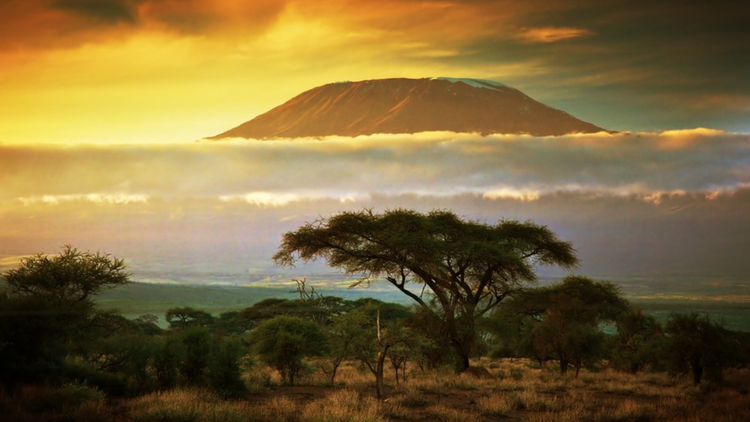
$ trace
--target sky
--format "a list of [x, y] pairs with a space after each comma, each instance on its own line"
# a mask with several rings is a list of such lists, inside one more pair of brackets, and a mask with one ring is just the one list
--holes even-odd
[[513, 86], [538, 100], [605, 128], [622, 131], [655, 131], [701, 127], [737, 132], [750, 132], [750, 30], [750, 14], [732, 2], [615, 0], [596, 1], [558, 0], [524, 1], [318, 0], [5, 0], [0, 5], [0, 138], [5, 142], [183, 142], [214, 135], [248, 120], [306, 90], [329, 82], [394, 77], [467, 77], [491, 79]]
[[[649, 1], [519, 1], [305, 0], [244, 2], [227, 0], [1, 0], [0, 9], [0, 270], [13, 267], [24, 254], [56, 251], [65, 243], [126, 258], [138, 280], [211, 282], [218, 280], [247, 281], [256, 275], [281, 271], [270, 260], [284, 232], [343, 210], [409, 208], [425, 211], [448, 208], [464, 217], [492, 224], [501, 219], [534, 220], [575, 244], [582, 265], [575, 272], [614, 281], [667, 280], [673, 295], [690, 295], [697, 277], [705, 288], [701, 294], [750, 301], [750, 60], [750, 14], [729, 2]], [[438, 76], [490, 79], [510, 85], [544, 103], [615, 132], [555, 137], [465, 134], [448, 132], [266, 141], [239, 139], [217, 142], [197, 140], [228, 130], [318, 85], [345, 80]], [[331, 271], [315, 265], [290, 271]], [[561, 272], [541, 267], [540, 275], [559, 276]]]

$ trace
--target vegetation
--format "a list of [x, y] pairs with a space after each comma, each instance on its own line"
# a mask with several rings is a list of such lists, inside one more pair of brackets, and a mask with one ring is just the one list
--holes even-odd
[[283, 379], [288, 380], [290, 385], [294, 385], [295, 379], [299, 377], [301, 371], [304, 367], [303, 358], [313, 356], [320, 356], [328, 352], [329, 345], [319, 325], [311, 321], [296, 317], [282, 315], [264, 322], [255, 329], [251, 337], [255, 350], [266, 364], [275, 368], [280, 372]]
[[[571, 245], [558, 239], [548, 228], [530, 222], [502, 221], [492, 225], [463, 220], [450, 211], [435, 211], [423, 214], [408, 210], [398, 209], [379, 214], [370, 211], [346, 212], [302, 226], [296, 231], [286, 233], [274, 260], [281, 265], [293, 265], [297, 257], [305, 261], [324, 257], [330, 266], [344, 269], [349, 274], [360, 274], [366, 278], [383, 277], [427, 311], [432, 318], [439, 322], [456, 356], [456, 369], [460, 372], [469, 367], [469, 360], [477, 337], [476, 322], [505, 298], [536, 279], [533, 264], [548, 264], [571, 268], [578, 263]], [[434, 300], [430, 302], [409, 288], [409, 284], [420, 284], [429, 289]]]
[[[397, 210], [380, 216], [367, 212], [349, 214], [341, 221], [332, 218], [287, 234], [277, 258], [282, 263], [322, 256], [348, 271], [388, 277], [401, 291], [419, 298], [411, 308], [370, 298], [352, 300], [322, 295], [303, 280], [297, 280], [297, 299], [271, 298], [217, 315], [194, 306], [175, 306], [165, 311], [166, 328], [159, 328], [156, 315], [146, 314], [129, 319], [112, 310], [102, 310], [93, 299], [95, 294], [130, 281], [122, 261], [105, 254], [81, 252], [67, 245], [58, 255], [34, 255], [3, 275], [5, 283], [0, 295], [0, 413], [12, 420], [373, 421], [416, 419], [468, 421], [501, 419], [622, 421], [639, 420], [744, 420], [750, 408], [747, 366], [750, 362], [750, 334], [730, 331], [707, 315], [671, 313], [664, 325], [625, 300], [615, 284], [572, 275], [551, 286], [531, 288], [533, 260], [570, 266], [576, 262], [569, 244], [557, 240], [547, 229], [528, 223], [502, 222], [495, 226], [463, 221], [451, 213], [437, 212], [426, 215]], [[406, 288], [407, 283], [421, 283], [426, 291], [417, 295]], [[320, 244], [337, 245], [320, 249]]]

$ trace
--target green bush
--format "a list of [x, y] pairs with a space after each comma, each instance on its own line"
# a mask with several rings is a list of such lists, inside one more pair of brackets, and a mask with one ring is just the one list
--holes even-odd
[[240, 397], [247, 393], [247, 388], [242, 379], [242, 373], [241, 362], [245, 354], [244, 348], [242, 344], [239, 340], [232, 338], [218, 338], [214, 344], [211, 354], [208, 370], [209, 385], [211, 389], [221, 396], [226, 398], [231, 397]]
[[327, 352], [329, 347], [327, 340], [319, 325], [311, 321], [297, 317], [279, 316], [260, 324], [252, 333], [252, 338], [255, 350], [264, 362], [278, 370], [282, 375], [283, 379], [288, 380], [289, 384], [293, 385], [295, 380], [302, 372], [304, 368], [302, 358], [309, 356], [318, 356]]

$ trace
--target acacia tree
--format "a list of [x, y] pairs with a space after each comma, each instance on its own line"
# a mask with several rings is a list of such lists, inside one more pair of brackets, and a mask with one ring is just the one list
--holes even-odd
[[39, 254], [23, 258], [19, 266], [6, 272], [4, 276], [9, 294], [21, 297], [32, 297], [50, 301], [84, 302], [104, 289], [128, 283], [130, 275], [125, 272], [126, 266], [124, 260], [111, 257], [110, 255], [101, 253], [82, 252], [69, 245], [65, 245], [61, 253], [55, 255]]
[[611, 338], [612, 362], [617, 369], [634, 374], [650, 365], [652, 366], [657, 363], [660, 348], [663, 347], [664, 339], [663, 327], [653, 316], [644, 314], [640, 308], [631, 308], [616, 320], [617, 334]]
[[670, 314], [666, 327], [666, 351], [671, 370], [677, 373], [692, 372], [694, 384], [698, 385], [702, 381], [704, 373], [712, 381], [721, 381], [723, 367], [728, 363], [731, 348], [728, 343], [728, 334], [721, 324], [711, 320], [708, 315], [702, 315], [692, 312], [688, 314]]
[[573, 364], [577, 375], [585, 362], [592, 362], [598, 359], [604, 339], [603, 334], [598, 328], [601, 323], [616, 321], [628, 308], [628, 303], [623, 297], [617, 286], [607, 282], [597, 282], [583, 276], [568, 276], [560, 283], [552, 286], [531, 289], [515, 297], [504, 306], [506, 311], [514, 312], [519, 315], [537, 320], [525, 334], [530, 334], [533, 357], [541, 361], [545, 357], [550, 357], [559, 361], [561, 373], [566, 373], [569, 364]]
[[[461, 371], [469, 367], [469, 358], [475, 339], [475, 322], [509, 295], [523, 286], [536, 280], [533, 268], [535, 264], [552, 264], [567, 268], [575, 266], [577, 262], [572, 244], [560, 240], [546, 227], [529, 222], [501, 221], [493, 225], [462, 219], [451, 211], [437, 210], [424, 214], [402, 208], [378, 214], [370, 210], [342, 213], [306, 224], [295, 231], [285, 233], [279, 249], [273, 258], [278, 265], [293, 266], [298, 258], [306, 262], [319, 258], [326, 259], [329, 265], [343, 269], [349, 274], [362, 276], [363, 280], [383, 277], [427, 311], [433, 319], [438, 320], [456, 355], [456, 370]], [[426, 288], [436, 297], [437, 308], [431, 307], [424, 295]], [[421, 286], [421, 290], [412, 290], [411, 285]]]
[[61, 374], [67, 356], [71, 354], [82, 354], [80, 350], [93, 343], [92, 336], [100, 333], [103, 323], [112, 319], [97, 309], [92, 297], [105, 289], [128, 283], [130, 277], [125, 271], [125, 262], [102, 253], [82, 252], [70, 246], [64, 246], [62, 251], [55, 255], [39, 254], [23, 258], [18, 266], [2, 274], [6, 284], [0, 291], [0, 383], [11, 385], [19, 381], [48, 380]]

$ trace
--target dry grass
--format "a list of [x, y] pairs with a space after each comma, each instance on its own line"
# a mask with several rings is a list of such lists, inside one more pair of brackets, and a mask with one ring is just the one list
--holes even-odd
[[358, 392], [350, 390], [341, 390], [333, 393], [321, 400], [314, 401], [305, 406], [301, 416], [301, 421], [308, 422], [379, 422], [387, 420], [382, 415], [380, 406], [374, 398], [360, 395]]
[[280, 384], [274, 371], [258, 368], [246, 378], [253, 392], [244, 400], [227, 401], [201, 390], [180, 389], [146, 395], [135, 399], [106, 402], [96, 391], [79, 386], [69, 386], [65, 389], [38, 387], [20, 389], [11, 395], [0, 391], [0, 415], [12, 421], [65, 421], [88, 420], [188, 422], [241, 421], [276, 422], [335, 422], [339, 421], [376, 422], [398, 420], [473, 421], [488, 420], [621, 422], [674, 421], [745, 422], [750, 414], [750, 369], [728, 371], [725, 385], [694, 387], [688, 379], [675, 379], [663, 374], [623, 374], [607, 370], [595, 373], [583, 371], [577, 379], [571, 374], [562, 377], [551, 368], [535, 368], [526, 361], [481, 361], [491, 374], [490, 378], [480, 378], [437, 371], [423, 373], [415, 368], [410, 371], [407, 382], [397, 385], [391, 373], [386, 375], [386, 402], [378, 403], [374, 398], [374, 382], [372, 374], [352, 364], [341, 366], [336, 388], [329, 387], [313, 375], [306, 379], [307, 386], [287, 387]]
[[430, 415], [432, 420], [448, 422], [479, 422], [483, 420], [480, 416], [473, 412], [445, 405], [440, 404], [429, 406], [426, 410]]

